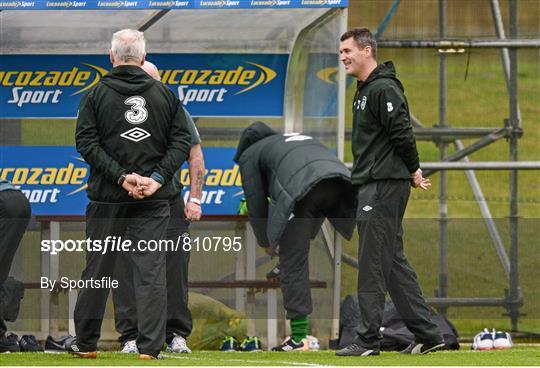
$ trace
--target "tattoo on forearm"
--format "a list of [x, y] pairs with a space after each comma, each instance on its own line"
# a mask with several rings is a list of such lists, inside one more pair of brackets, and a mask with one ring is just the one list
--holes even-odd
[[192, 189], [191, 187], [192, 195], [193, 196], [199, 198], [202, 196], [202, 191], [204, 175], [204, 171], [200, 169], [196, 171], [195, 180], [193, 184], [192, 182]]

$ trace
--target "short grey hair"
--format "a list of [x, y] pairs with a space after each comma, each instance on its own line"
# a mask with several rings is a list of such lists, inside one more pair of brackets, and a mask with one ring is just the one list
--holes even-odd
[[111, 45], [111, 50], [115, 58], [123, 62], [141, 62], [145, 54], [145, 41], [143, 32], [131, 29], [123, 29], [113, 34]]

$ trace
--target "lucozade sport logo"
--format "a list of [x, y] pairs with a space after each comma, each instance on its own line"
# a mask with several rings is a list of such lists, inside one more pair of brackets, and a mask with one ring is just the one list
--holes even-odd
[[[177, 87], [179, 99], [186, 105], [192, 102], [223, 102], [229, 92], [233, 92], [235, 96], [271, 82], [277, 75], [276, 71], [268, 67], [261, 64], [247, 61], [243, 65], [239, 65], [235, 68], [223, 69], [166, 69], [160, 70], [160, 75], [163, 83], [173, 87]], [[207, 86], [215, 88], [203, 88]]]
[[[283, 110], [284, 89], [288, 58], [286, 54], [156, 54], [151, 55], [150, 60], [160, 68], [163, 82], [184, 102], [192, 116], [282, 116]], [[0, 59], [0, 109], [4, 118], [69, 118], [76, 117], [82, 95], [98, 84], [99, 81], [111, 68], [107, 55], [34, 55], [3, 55]]]
[[[0, 167], [0, 179], [7, 180], [20, 189], [28, 198], [31, 203], [49, 203], [53, 204], [58, 202], [59, 198], [65, 187], [72, 189], [64, 196], [71, 196], [86, 189], [87, 187], [88, 167], [80, 167], [78, 163], [69, 162], [66, 166], [50, 166], [42, 167], [38, 166], [16, 167]], [[85, 162], [80, 158], [74, 157], [75, 160]]]
[[3, 87], [11, 87], [11, 97], [6, 103], [13, 104], [20, 108], [27, 104], [58, 104], [61, 100], [61, 95], [65, 92], [61, 89], [70, 88], [76, 88], [76, 90], [68, 96], [74, 96], [83, 93], [95, 85], [108, 71], [103, 68], [95, 65], [84, 63], [80, 63], [84, 66], [74, 66], [69, 70], [18, 70], [0, 71], [0, 85]]

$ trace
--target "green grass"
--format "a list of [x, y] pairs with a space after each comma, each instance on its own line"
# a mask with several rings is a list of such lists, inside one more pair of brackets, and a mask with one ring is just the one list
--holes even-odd
[[108, 352], [99, 354], [98, 359], [92, 360], [85, 360], [65, 354], [41, 354], [19, 353], [3, 355], [0, 365], [51, 366], [89, 366], [93, 365], [108, 366], [121, 365], [125, 366], [144, 365], [215, 366], [308, 366], [315, 365], [372, 366], [390, 366], [394, 365], [417, 366], [535, 366], [540, 360], [540, 347], [523, 346], [504, 351], [473, 352], [464, 347], [462, 351], [447, 351], [421, 356], [405, 356], [395, 352], [382, 353], [379, 357], [336, 357], [333, 351], [327, 351], [303, 353], [274, 353], [270, 352], [256, 353], [228, 353], [201, 351], [189, 355], [167, 354], [165, 360], [147, 362], [138, 360], [136, 355], [130, 355]]

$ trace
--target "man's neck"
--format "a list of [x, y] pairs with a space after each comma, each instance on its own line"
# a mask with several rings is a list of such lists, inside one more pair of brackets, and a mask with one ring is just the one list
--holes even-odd
[[369, 76], [377, 66], [377, 62], [375, 60], [371, 60], [361, 74], [357, 79], [361, 81], [361, 82], [365, 82]]
[[134, 66], [141, 67], [140, 63], [136, 62], [118, 62], [113, 64], [113, 67], [124, 66]]

